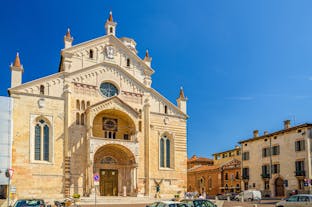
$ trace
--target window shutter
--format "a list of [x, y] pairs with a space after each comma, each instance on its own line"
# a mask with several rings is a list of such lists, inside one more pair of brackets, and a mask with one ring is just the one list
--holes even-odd
[[295, 151], [299, 151], [299, 142], [297, 140], [295, 143]]
[[301, 140], [301, 149], [304, 150], [305, 150], [305, 140]]

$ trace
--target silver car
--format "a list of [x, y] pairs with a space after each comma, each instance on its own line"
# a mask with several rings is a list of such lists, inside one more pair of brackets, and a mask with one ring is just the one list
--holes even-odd
[[290, 197], [277, 203], [276, 202], [276, 207], [311, 207], [312, 205], [312, 195], [310, 194], [298, 194]]

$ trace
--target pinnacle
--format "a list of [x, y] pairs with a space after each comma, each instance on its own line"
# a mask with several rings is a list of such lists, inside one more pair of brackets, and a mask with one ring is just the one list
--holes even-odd
[[113, 20], [112, 11], [110, 11], [108, 20], [109, 22], [113, 22]]
[[66, 38], [71, 38], [70, 28], [68, 28], [66, 34]]
[[13, 66], [16, 67], [21, 67], [20, 58], [19, 57], [19, 53], [17, 52]]

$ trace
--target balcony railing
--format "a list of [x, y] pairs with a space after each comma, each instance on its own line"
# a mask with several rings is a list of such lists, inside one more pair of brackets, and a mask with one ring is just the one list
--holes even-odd
[[266, 173], [265, 174], [261, 174], [261, 176], [263, 179], [268, 178], [270, 178], [270, 174]]
[[249, 179], [249, 175], [244, 175], [241, 177], [245, 180], [248, 180]]
[[298, 170], [295, 171], [295, 176], [305, 176], [305, 171], [304, 170], [298, 171], [300, 170], [296, 171]]

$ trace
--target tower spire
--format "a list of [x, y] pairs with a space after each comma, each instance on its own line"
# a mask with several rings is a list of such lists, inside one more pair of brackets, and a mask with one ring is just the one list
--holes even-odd
[[66, 33], [64, 37], [64, 45], [65, 49], [71, 47], [72, 46], [73, 38], [71, 35], [70, 28], [68, 28]]
[[179, 97], [177, 99], [177, 104], [179, 109], [186, 114], [187, 112], [187, 98], [185, 97], [183, 87], [180, 88]]
[[179, 99], [183, 100], [184, 101], [188, 100], [187, 99], [184, 94], [184, 92], [183, 87], [180, 87]]
[[18, 86], [22, 84], [22, 74], [24, 71], [23, 67], [20, 60], [19, 54], [17, 51], [16, 56], [13, 64], [12, 62], [10, 67], [11, 71], [11, 88]]
[[109, 16], [105, 24], [105, 28], [107, 36], [108, 35], [113, 35], [115, 36], [116, 31], [116, 27], [117, 23], [113, 21], [113, 18], [112, 11], [110, 11]]
[[19, 67], [20, 69], [21, 65], [20, 58], [19, 59], [19, 54], [17, 51], [16, 55], [13, 65], [15, 67]]
[[151, 67], [151, 63], [152, 59], [149, 55], [149, 51], [147, 49], [145, 55], [145, 56], [143, 60], [149, 67]]
[[112, 11], [109, 12], [109, 16], [108, 20], [109, 22], [113, 22], [113, 20]]

